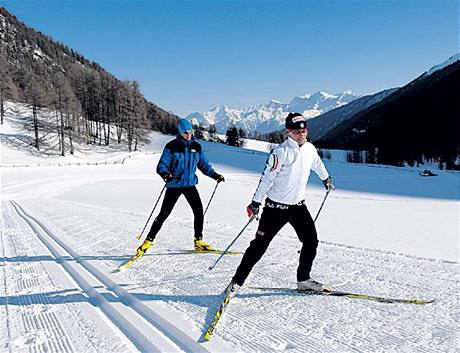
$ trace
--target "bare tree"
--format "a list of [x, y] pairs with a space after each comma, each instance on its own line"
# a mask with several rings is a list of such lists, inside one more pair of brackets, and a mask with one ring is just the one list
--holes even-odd
[[53, 77], [53, 81], [55, 93], [55, 101], [56, 111], [59, 115], [58, 132], [60, 139], [61, 155], [65, 157], [65, 139], [64, 141], [66, 125], [65, 120], [65, 116], [70, 115], [72, 102], [75, 98], [73, 91], [68, 81], [65, 77], [62, 72], [55, 72]]
[[38, 116], [40, 109], [44, 106], [45, 100], [45, 96], [44, 85], [36, 75], [32, 75], [29, 80], [26, 87], [25, 94], [28, 104], [32, 105], [33, 119], [33, 126], [35, 138], [34, 147], [38, 150], [40, 150], [39, 143], [39, 127]]
[[144, 143], [148, 142], [148, 126], [149, 126], [147, 118], [147, 107], [145, 99], [140, 91], [140, 88], [138, 82], [134, 80], [131, 84], [134, 106], [134, 151], [137, 151], [137, 149], [139, 142]]

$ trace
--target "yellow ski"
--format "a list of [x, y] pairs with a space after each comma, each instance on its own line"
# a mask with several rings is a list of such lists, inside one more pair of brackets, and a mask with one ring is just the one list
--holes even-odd
[[318, 295], [331, 296], [344, 297], [352, 299], [359, 299], [375, 301], [383, 303], [391, 303], [414, 304], [421, 305], [433, 303], [434, 300], [406, 299], [378, 296], [366, 294], [362, 294], [349, 292], [332, 290], [333, 289], [325, 289], [321, 292], [313, 291], [300, 291], [294, 288], [272, 287], [251, 287], [249, 288], [265, 291], [269, 291], [290, 292], [295, 293], [301, 295]]
[[219, 320], [225, 311], [228, 304], [230, 300], [230, 296], [225, 296], [220, 306], [216, 312], [211, 323], [208, 328], [204, 335], [204, 339], [209, 342], [213, 336], [216, 326], [219, 321]]
[[121, 272], [126, 270], [132, 266], [138, 259], [144, 255], [144, 253], [140, 254], [137, 254], [132, 257], [127, 261], [119, 266], [115, 271], [116, 272]]

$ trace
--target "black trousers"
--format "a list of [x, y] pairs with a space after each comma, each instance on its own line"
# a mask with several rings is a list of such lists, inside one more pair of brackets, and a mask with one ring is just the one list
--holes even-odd
[[164, 222], [170, 214], [177, 201], [181, 195], [184, 195], [187, 201], [191, 207], [194, 215], [194, 230], [195, 238], [200, 239], [202, 238], [203, 225], [204, 221], [203, 210], [203, 206], [197, 189], [194, 185], [190, 187], [174, 188], [167, 188], [160, 212], [155, 219], [147, 236], [147, 240], [153, 241], [161, 228]]
[[316, 252], [318, 244], [317, 235], [314, 223], [310, 214], [305, 204], [293, 205], [287, 205], [279, 204], [267, 199], [266, 203], [261, 216], [258, 229], [255, 237], [251, 242], [243, 257], [241, 262], [233, 278], [234, 282], [242, 286], [253, 267], [261, 258], [267, 249], [271, 241], [284, 225], [290, 223], [293, 227], [302, 245], [297, 272], [297, 281], [303, 281], [309, 279], [313, 261], [316, 256]]

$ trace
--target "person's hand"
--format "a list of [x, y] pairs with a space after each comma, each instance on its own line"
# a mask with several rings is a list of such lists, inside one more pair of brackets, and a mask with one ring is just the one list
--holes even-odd
[[172, 180], [173, 178], [173, 176], [169, 173], [163, 173], [161, 176], [165, 182], [168, 182]]
[[335, 188], [334, 184], [333, 183], [332, 178], [329, 176], [328, 178], [322, 181], [327, 191], [332, 190], [336, 189]]
[[253, 216], [258, 214], [261, 203], [254, 201], [252, 201], [250, 205], [248, 205], [246, 209], [248, 217], [253, 217]]
[[214, 179], [218, 182], [216, 183], [225, 182], [225, 179], [223, 175], [219, 174], [216, 173], [215, 177]]

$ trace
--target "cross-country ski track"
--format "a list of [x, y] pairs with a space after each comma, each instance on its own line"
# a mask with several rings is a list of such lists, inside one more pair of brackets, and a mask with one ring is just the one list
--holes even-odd
[[[325, 162], [338, 187], [328, 198], [316, 224], [320, 241], [311, 276], [339, 291], [435, 301], [428, 305], [391, 304], [337, 297], [315, 296], [257, 290], [250, 287], [294, 287], [300, 243], [292, 228], [287, 226], [278, 234], [237, 295], [230, 303], [210, 342], [203, 342], [202, 336], [221, 300], [221, 295], [241, 260], [241, 255], [225, 255], [212, 271], [208, 270], [219, 255], [186, 253], [193, 248], [193, 214], [183, 197], [179, 200], [148, 253], [125, 272], [113, 273], [115, 269], [133, 255], [140, 242], [135, 237], [144, 225], [164, 184], [154, 171], [162, 148], [171, 137], [154, 133], [149, 151], [133, 153], [123, 164], [58, 166], [2, 167], [2, 187], [0, 269], [0, 353], [98, 352], [260, 352], [405, 353], [458, 352], [460, 315], [460, 266], [458, 260], [459, 174], [442, 171], [434, 178], [421, 178], [415, 169], [351, 164], [333, 160]], [[257, 185], [267, 154], [231, 148], [224, 145], [203, 142], [214, 168], [225, 176], [226, 182], [219, 185], [205, 218], [204, 239], [219, 249], [225, 249], [248, 220], [245, 210]], [[313, 174], [306, 190], [306, 202], [311, 213], [315, 214], [324, 196], [324, 188]], [[258, 223], [252, 222], [230, 250], [244, 252], [255, 234]], [[204, 205], [208, 203], [216, 182], [200, 174], [198, 188]], [[9, 166], [8, 148], [2, 145], [2, 162]]]
[[[63, 240], [15, 201], [3, 206], [4, 220], [7, 233], [3, 233], [4, 261], [8, 264], [2, 271], [13, 271], [18, 294], [7, 296], [9, 325], [14, 315], [22, 323], [26, 339], [36, 352], [81, 352], [80, 343], [86, 341], [88, 345], [107, 344], [107, 351], [188, 351], [207, 351], [207, 344], [200, 343], [199, 331], [210, 319], [219, 302], [219, 294], [232, 271], [227, 268], [206, 274], [202, 281], [195, 281], [205, 269], [202, 265], [191, 273], [181, 273], [177, 262], [184, 263], [191, 260], [210, 261], [216, 258], [211, 255], [149, 255], [124, 275], [132, 280], [130, 284], [110, 272], [126, 257], [108, 256], [109, 252], [99, 252], [97, 242], [91, 246], [95, 251], [80, 256]], [[333, 284], [375, 294], [389, 294], [387, 288], [391, 288], [393, 295], [434, 299], [435, 303], [421, 307], [363, 302], [341, 298], [302, 297], [274, 292], [262, 293], [245, 287], [232, 302], [217, 331], [220, 338], [232, 342], [233, 347], [219, 342], [208, 349], [218, 351], [316, 351], [319, 341], [329, 351], [399, 351], [410, 352], [455, 351], [455, 324], [459, 285], [458, 276], [451, 277], [458, 265], [450, 262], [429, 260], [391, 253], [361, 249], [323, 242], [317, 263], [320, 272], [330, 273], [328, 280]], [[287, 265], [295, 269], [295, 259], [285, 266], [273, 260], [278, 256], [273, 254], [272, 260], [265, 260], [252, 277], [252, 283], [269, 286], [275, 283], [286, 283], [284, 272]], [[171, 310], [181, 311], [196, 326], [191, 337], [176, 327], [176, 323], [164, 319], [146, 305], [151, 301], [165, 301]], [[91, 325], [97, 325], [97, 332], [114, 331], [119, 343], [104, 343], [104, 337], [91, 337]], [[68, 301], [80, 307], [73, 313], [52, 308]], [[226, 267], [235, 268], [240, 256], [225, 258]], [[183, 226], [183, 221], [179, 220], [170, 223], [170, 232]], [[61, 207], [60, 219], [72, 220], [71, 214]], [[105, 256], [107, 267], [91, 265]], [[88, 231], [96, 233], [100, 231], [95, 225]], [[74, 324], [67, 322], [72, 315], [81, 317], [72, 319]], [[161, 263], [164, 268], [154, 271]], [[88, 220], [91, 211], [83, 216]], [[217, 233], [221, 227], [213, 225]], [[75, 343], [75, 333], [79, 335]]]
[[[11, 204], [17, 213], [30, 227], [35, 235], [49, 252], [52, 261], [61, 266], [61, 270], [74, 280], [82, 294], [87, 297], [90, 304], [101, 311], [112, 324], [117, 327], [136, 348], [144, 352], [158, 352], [182, 350], [189, 352], [209, 352], [184, 333], [175, 327], [113, 281], [108, 276], [97, 269], [87, 261], [83, 259], [67, 245], [35, 218], [26, 212], [13, 200]], [[69, 343], [69, 339], [64, 330], [57, 330], [62, 326], [56, 317], [47, 318], [35, 320], [35, 326], [51, 326], [55, 322], [56, 334], [52, 339], [47, 339], [46, 351], [57, 352], [75, 352], [75, 348]], [[46, 304], [47, 299], [42, 296], [38, 296], [38, 303]], [[35, 302], [35, 298], [24, 296], [24, 302]], [[25, 323], [27, 317], [23, 317]], [[23, 286], [27, 289], [27, 284]]]

